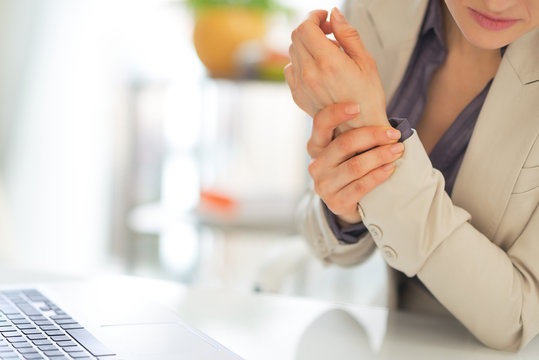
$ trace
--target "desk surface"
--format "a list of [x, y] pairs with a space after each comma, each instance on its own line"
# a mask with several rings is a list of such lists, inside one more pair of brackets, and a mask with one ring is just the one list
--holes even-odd
[[[527, 347], [517, 354], [504, 353], [488, 349], [477, 342], [456, 320], [417, 315], [380, 308], [338, 304], [307, 299], [260, 294], [236, 293], [221, 289], [196, 289], [169, 282], [126, 277], [106, 277], [89, 280], [87, 285], [101, 291], [146, 294], [154, 301], [171, 308], [188, 323], [209, 335], [247, 360], [267, 360], [380, 359], [539, 359], [539, 337], [534, 339]], [[59, 282], [49, 285], [61, 292], [66, 283]]]
[[527, 347], [517, 354], [512, 354], [491, 350], [478, 343], [460, 323], [452, 319], [430, 317], [378, 308], [329, 303], [307, 299], [262, 294], [236, 293], [221, 289], [195, 289], [168, 282], [127, 278], [111, 278], [106, 281], [115, 288], [137, 289], [145, 289], [145, 293], [150, 294], [152, 299], [174, 310], [187, 322], [203, 331], [248, 360], [267, 360], [379, 359], [539, 359], [539, 338], [534, 339]]

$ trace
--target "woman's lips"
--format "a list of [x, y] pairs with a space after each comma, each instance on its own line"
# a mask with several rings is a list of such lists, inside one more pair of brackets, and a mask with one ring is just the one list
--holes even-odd
[[520, 20], [516, 19], [495, 17], [490, 16], [469, 8], [472, 18], [482, 27], [488, 30], [497, 31], [503, 30], [508, 28], [512, 26]]

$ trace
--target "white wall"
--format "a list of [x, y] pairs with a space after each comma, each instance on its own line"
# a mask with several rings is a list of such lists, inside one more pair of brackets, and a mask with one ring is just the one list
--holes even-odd
[[[127, 140], [129, 128], [127, 100], [129, 85], [138, 80], [161, 82], [170, 80], [185, 85], [184, 93], [188, 94], [202, 72], [195, 58], [190, 42], [191, 18], [172, 8], [169, 0], [0, 0], [0, 174], [3, 179], [20, 265], [78, 273], [93, 271], [106, 262], [110, 240], [110, 224], [112, 220], [113, 176], [118, 160], [118, 150]], [[312, 8], [329, 8], [338, 2], [304, 0], [287, 3], [299, 9], [300, 19]]]
[[[30, 44], [26, 52], [26, 63], [19, 83], [10, 85], [19, 88], [16, 101], [15, 117], [11, 118], [10, 146], [5, 167], [6, 188], [19, 252], [21, 265], [74, 272], [82, 271], [100, 262], [107, 233], [107, 188], [110, 164], [107, 155], [110, 144], [109, 126], [114, 120], [111, 109], [114, 105], [113, 85], [114, 77], [104, 54], [101, 29], [94, 27], [88, 14], [98, 10], [88, 2], [50, 1], [45, 2], [27, 1], [26, 5], [36, 15], [32, 30], [21, 40]], [[24, 19], [26, 15], [14, 7], [15, 18]]]
[[6, 155], [2, 166], [9, 208], [12, 216], [14, 232], [21, 265], [76, 273], [96, 270], [105, 260], [110, 235], [112, 175], [116, 159], [115, 148], [126, 139], [129, 126], [126, 122], [128, 107], [126, 103], [127, 92], [131, 83], [138, 80], [155, 80], [170, 75], [167, 71], [181, 62], [178, 51], [168, 46], [186, 24], [179, 23], [173, 11], [164, 12], [161, 1], [50, 0], [44, 1], [22, 0], [0, 0], [2, 27], [6, 29], [0, 40], [0, 73], [2, 77], [0, 100], [4, 106], [0, 120], [2, 137], [8, 139], [0, 153]]

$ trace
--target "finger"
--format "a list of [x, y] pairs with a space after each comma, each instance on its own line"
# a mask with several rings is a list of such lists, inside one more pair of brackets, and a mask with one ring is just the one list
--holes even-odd
[[384, 165], [392, 163], [401, 157], [404, 151], [404, 147], [402, 143], [398, 143], [394, 144], [386, 145], [376, 147], [359, 155], [353, 157], [342, 163], [335, 169], [334, 176], [335, 180], [332, 185], [334, 187], [334, 191], [339, 191], [355, 181], [365, 176], [372, 171]]
[[298, 58], [297, 52], [295, 47], [292, 43], [289, 48], [289, 55], [291, 62], [295, 67], [293, 74], [294, 76], [294, 84], [296, 85], [299, 83], [301, 74], [301, 63]]
[[317, 27], [322, 28], [322, 26], [326, 26], [323, 24], [327, 24], [328, 11], [322, 9], [318, 9], [316, 10], [310, 11], [306, 20], [304, 21], [308, 21], [311, 22], [317, 26]]
[[[379, 146], [368, 151], [353, 157], [342, 163], [335, 168], [324, 172], [327, 167], [323, 168], [321, 167], [317, 168], [317, 160], [313, 161], [309, 167], [309, 171], [314, 181], [317, 192], [323, 197], [329, 197], [330, 195], [340, 191], [353, 182], [365, 176], [373, 170], [387, 164], [392, 163], [401, 157], [404, 150], [403, 143], [396, 143], [398, 144]], [[318, 169], [323, 170], [318, 174]]]
[[339, 124], [350, 120], [358, 116], [360, 110], [358, 104], [348, 102], [344, 103], [333, 104], [324, 108], [314, 116], [312, 134], [308, 142], [308, 152], [313, 158], [323, 148], [327, 147], [334, 137], [334, 131]]
[[323, 76], [319, 73], [319, 68], [310, 54], [304, 47], [300, 41], [293, 42], [289, 48], [290, 57], [294, 68], [294, 79], [297, 92], [296, 96], [305, 99], [305, 102], [296, 102], [303, 110], [305, 106], [313, 107], [317, 110], [310, 115], [312, 116], [321, 109], [334, 102], [328, 94], [323, 85]]
[[294, 44], [301, 42], [306, 49], [315, 60], [322, 56], [329, 56], [336, 55], [340, 50], [335, 47], [333, 42], [325, 36], [327, 34], [333, 31], [331, 23], [328, 26], [326, 21], [327, 15], [327, 11], [323, 10], [317, 10], [310, 13], [310, 16], [292, 32], [292, 40]]
[[357, 63], [361, 66], [364, 62], [366, 58], [370, 57], [370, 56], [361, 39], [356, 29], [348, 23], [340, 11], [336, 7], [332, 9], [330, 17], [332, 25], [333, 33], [336, 39], [345, 52]]
[[312, 22], [317, 26], [326, 34], [328, 34], [332, 33], [332, 27], [331, 22], [327, 21], [328, 17], [328, 12], [325, 10], [312, 10], [314, 11], [310, 11], [305, 21], [309, 21]]
[[341, 47], [338, 41], [331, 39], [329, 39], [333, 45], [335, 45], [339, 50]]
[[361, 178], [349, 184], [341, 190], [323, 200], [330, 210], [337, 215], [345, 214], [349, 214], [357, 211], [357, 204], [363, 197], [388, 179], [392, 175], [395, 170], [395, 163], [390, 163], [373, 170]]
[[294, 100], [299, 107], [310, 115], [312, 118], [324, 105], [318, 102], [319, 97], [312, 94], [312, 88], [308, 86], [303, 86], [305, 82], [304, 80], [303, 69], [306, 66], [310, 68], [309, 72], [312, 79], [310, 80], [311, 84], [316, 80], [316, 76], [312, 72], [316, 69], [312, 63], [312, 59], [308, 54], [304, 60], [300, 60], [298, 54], [297, 47], [291, 44], [289, 48], [289, 53], [293, 71], [287, 71], [292, 74], [293, 79], [287, 80], [288, 84], [293, 84], [293, 89], [291, 86], [292, 95]]
[[295, 90], [295, 84], [294, 73], [292, 63], [288, 63], [283, 69], [283, 74], [284, 72], [285, 79], [289, 88], [292, 92]]
[[293, 64], [295, 64], [297, 69], [298, 69], [297, 73], [298, 79], [303, 77], [303, 69], [307, 68], [312, 70], [309, 71], [314, 71], [317, 67], [315, 62], [308, 50], [304, 46], [302, 42], [296, 39], [294, 42], [294, 39], [289, 49], [290, 56]]
[[328, 163], [327, 167], [336, 167], [353, 156], [371, 149], [377, 146], [386, 145], [397, 141], [396, 137], [401, 133], [392, 128], [376, 126], [370, 126], [350, 130], [343, 133], [334, 139], [323, 151], [325, 158]]

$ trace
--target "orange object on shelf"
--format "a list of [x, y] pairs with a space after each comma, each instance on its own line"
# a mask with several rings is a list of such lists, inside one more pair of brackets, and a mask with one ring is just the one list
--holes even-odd
[[238, 47], [245, 42], [252, 40], [261, 40], [264, 36], [266, 32], [265, 15], [263, 12], [238, 6], [225, 6], [206, 9], [197, 15], [193, 36], [195, 48], [200, 59], [213, 77], [235, 77], [238, 71], [235, 57]]
[[230, 197], [225, 194], [212, 190], [202, 190], [200, 193], [200, 206], [209, 210], [224, 213], [229, 213], [234, 212], [237, 208], [237, 201]]

